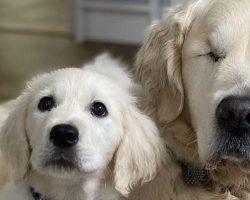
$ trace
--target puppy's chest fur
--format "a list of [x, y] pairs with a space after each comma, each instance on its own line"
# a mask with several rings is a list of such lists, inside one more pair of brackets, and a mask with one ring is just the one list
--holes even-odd
[[[58, 178], [58, 179], [47, 177], [41, 176], [37, 174], [33, 173], [32, 173], [29, 180], [27, 182], [27, 187], [28, 187], [32, 186], [35, 190], [44, 196], [45, 196], [50, 200], [97, 200], [104, 199], [102, 200], [108, 199], [112, 200], [111, 195], [112, 194], [111, 190], [108, 190], [104, 192], [100, 190], [100, 184], [99, 180], [96, 176], [90, 177], [86, 178], [88, 179], [80, 178], [75, 180], [69, 179], [62, 179]], [[117, 193], [113, 193], [114, 195]]]

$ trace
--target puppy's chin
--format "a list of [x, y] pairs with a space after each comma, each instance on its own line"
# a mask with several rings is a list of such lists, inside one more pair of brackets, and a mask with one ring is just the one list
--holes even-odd
[[32, 166], [35, 170], [41, 174], [48, 176], [52, 176], [58, 178], [70, 178], [75, 177], [80, 178], [78, 177], [83, 177], [94, 174], [100, 171], [105, 168], [105, 164], [100, 161], [96, 160], [86, 161], [87, 160], [75, 161], [71, 161], [66, 159], [60, 158], [61, 159], [47, 160], [41, 163], [33, 165]]
[[48, 176], [59, 178], [69, 178], [80, 177], [84, 175], [79, 171], [76, 169], [70, 169], [58, 167], [44, 167], [44, 168], [39, 170], [40, 173], [45, 175]]

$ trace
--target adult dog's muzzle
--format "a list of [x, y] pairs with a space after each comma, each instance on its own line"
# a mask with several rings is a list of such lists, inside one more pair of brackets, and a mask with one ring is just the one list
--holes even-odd
[[223, 129], [231, 135], [234, 136], [240, 136], [243, 134], [250, 134], [250, 98], [234, 97], [230, 97], [223, 99], [217, 108], [216, 114], [218, 125], [220, 129]]
[[232, 97], [227, 97], [222, 100], [219, 104], [216, 110], [217, 131], [217, 156], [221, 158], [226, 157], [232, 158], [238, 160], [250, 160], [250, 97], [246, 97], [230, 96]]

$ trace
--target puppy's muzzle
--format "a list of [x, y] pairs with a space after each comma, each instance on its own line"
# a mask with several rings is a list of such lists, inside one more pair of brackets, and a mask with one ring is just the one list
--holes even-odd
[[218, 106], [216, 111], [216, 115], [218, 127], [229, 134], [228, 136], [237, 136], [239, 137], [244, 134], [249, 134], [250, 136], [250, 98], [244, 97], [228, 97], [224, 99], [223, 99]]
[[59, 148], [68, 148], [73, 146], [77, 144], [79, 140], [79, 133], [78, 129], [71, 125], [67, 124], [60, 124], [55, 126], [51, 129], [50, 136], [50, 140], [54, 145], [55, 146]]

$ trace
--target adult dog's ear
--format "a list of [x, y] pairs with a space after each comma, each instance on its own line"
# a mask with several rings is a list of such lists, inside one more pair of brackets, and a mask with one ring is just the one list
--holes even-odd
[[145, 89], [149, 98], [149, 109], [156, 115], [155, 117], [161, 122], [168, 123], [176, 119], [182, 111], [184, 102], [184, 92], [181, 71], [181, 53], [184, 40], [189, 30], [190, 25], [193, 19], [195, 5], [191, 3], [190, 7], [178, 6], [173, 9], [168, 11], [168, 15], [161, 20], [156, 22], [151, 25], [148, 36], [147, 35], [143, 45], [137, 55], [136, 64], [137, 76]]
[[124, 137], [117, 151], [115, 159], [114, 174], [115, 187], [122, 195], [127, 196], [132, 188], [136, 185], [140, 183], [144, 183], [149, 181], [153, 179], [156, 175], [158, 170], [162, 164], [165, 157], [165, 149], [161, 139], [159, 135], [158, 130], [152, 121], [148, 117], [143, 114], [137, 109], [133, 107], [127, 110], [124, 114]]
[[20, 96], [16, 101], [11, 104], [13, 104], [10, 112], [1, 129], [0, 134], [0, 150], [5, 162], [7, 163], [7, 169], [9, 173], [15, 180], [19, 180], [23, 178], [27, 171], [29, 163], [29, 149], [28, 144], [25, 127], [26, 110], [27, 98], [26, 94]]

